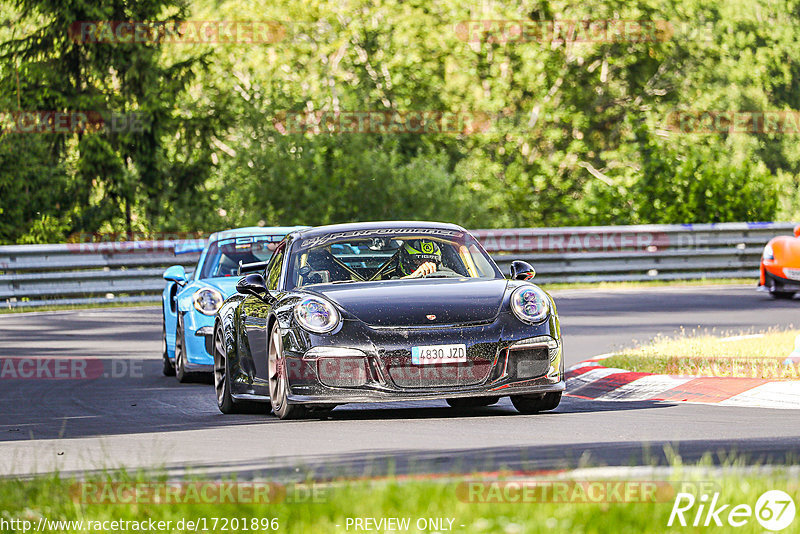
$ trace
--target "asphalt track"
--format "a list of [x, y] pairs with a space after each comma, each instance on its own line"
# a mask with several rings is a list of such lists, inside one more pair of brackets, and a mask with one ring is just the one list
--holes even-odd
[[[0, 315], [0, 357], [90, 358], [90, 379], [0, 379], [0, 475], [24, 475], [54, 471], [72, 473], [121, 467], [163, 470], [178, 477], [186, 472], [214, 477], [235, 474], [241, 478], [297, 479], [306, 477], [365, 476], [395, 473], [492, 471], [501, 468], [530, 471], [581, 466], [663, 463], [673, 450], [689, 461], [708, 455], [720, 464], [737, 455], [753, 462], [796, 463], [800, 458], [800, 410], [777, 410], [662, 402], [604, 402], [565, 397], [555, 412], [528, 416], [517, 414], [506, 398], [495, 406], [474, 410], [454, 410], [439, 402], [344, 406], [336, 409], [329, 420], [281, 421], [266, 413], [226, 416], [217, 411], [212, 386], [204, 383], [182, 385], [160, 374], [160, 311], [156, 307]], [[568, 290], [554, 292], [561, 316], [567, 364], [683, 328], [705, 328], [733, 334], [776, 326], [800, 325], [800, 301], [774, 301], [750, 287], [727, 286], [592, 291]]]

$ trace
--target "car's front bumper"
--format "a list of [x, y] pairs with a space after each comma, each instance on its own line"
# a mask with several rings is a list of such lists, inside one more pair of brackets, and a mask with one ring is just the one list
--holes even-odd
[[[300, 343], [291, 331], [284, 338], [286, 368], [290, 386], [289, 401], [296, 404], [323, 405], [351, 403], [425, 400], [470, 397], [497, 397], [515, 395], [539, 395], [550, 392], [559, 392], [565, 390], [563, 351], [557, 317], [536, 326], [522, 324], [510, 314], [501, 315], [493, 324], [447, 328], [413, 328], [367, 329], [355, 324], [347, 325], [337, 335], [326, 338], [317, 335], [310, 344]], [[414, 365], [411, 356], [411, 348], [417, 346], [459, 344], [464, 343], [467, 349], [466, 362], [456, 364]]]
[[764, 280], [763, 286], [767, 288], [769, 291], [790, 292], [800, 292], [800, 280], [792, 280], [774, 273], [771, 269], [765, 269], [763, 274]]
[[186, 360], [185, 365], [187, 370], [194, 372], [200, 372], [213, 371], [213, 357], [211, 349], [211, 342], [213, 335], [214, 316], [208, 316], [193, 311], [184, 314], [184, 344], [186, 352]]
[[421, 392], [398, 391], [392, 390], [382, 391], [377, 389], [354, 391], [344, 391], [340, 388], [318, 388], [312, 395], [298, 394], [296, 387], [288, 397], [290, 403], [310, 405], [326, 405], [348, 403], [396, 402], [409, 401], [437, 400], [453, 398], [467, 398], [498, 397], [514, 395], [536, 395], [554, 392], [560, 392], [565, 390], [565, 382], [563, 380], [556, 382], [544, 382], [537, 384], [517, 385], [501, 390], [490, 388], [462, 388], [450, 391], [446, 390]]

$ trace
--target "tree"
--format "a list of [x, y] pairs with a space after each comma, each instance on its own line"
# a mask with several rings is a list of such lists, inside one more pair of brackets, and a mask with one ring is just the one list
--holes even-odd
[[[88, 114], [90, 128], [69, 128], [67, 132], [42, 134], [45, 140], [32, 142], [47, 145], [51, 170], [60, 172], [67, 185], [57, 197], [58, 215], [70, 217], [72, 232], [91, 232], [123, 229], [130, 234], [135, 229], [148, 230], [172, 216], [170, 201], [197, 191], [207, 181], [210, 168], [210, 137], [221, 124], [222, 116], [200, 106], [194, 118], [175, 109], [198, 71], [207, 64], [207, 54], [192, 55], [165, 65], [162, 56], [164, 44], [162, 35], [150, 41], [107, 39], [87, 28], [113, 28], [113, 21], [184, 21], [189, 6], [177, 0], [126, 0], [103, 5], [88, 1], [17, 0], [16, 24], [24, 20], [36, 27], [25, 35], [10, 37], [0, 44], [0, 59], [19, 64], [19, 89], [9, 68], [0, 72], [0, 94], [7, 103], [15, 94], [23, 111], [49, 111]], [[7, 150], [21, 142], [15, 133], [2, 136]], [[19, 181], [19, 176], [5, 176], [2, 182]], [[93, 21], [111, 21], [96, 26]]]

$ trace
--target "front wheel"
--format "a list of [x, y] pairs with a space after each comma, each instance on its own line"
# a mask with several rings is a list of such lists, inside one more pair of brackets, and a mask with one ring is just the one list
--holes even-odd
[[450, 398], [446, 399], [447, 404], [453, 408], [473, 408], [489, 406], [495, 404], [499, 401], [499, 397], [475, 397], [471, 398]]
[[177, 321], [175, 345], [175, 376], [180, 383], [189, 383], [194, 377], [194, 375], [186, 370], [186, 355], [184, 335], [183, 320], [181, 313], [179, 312], [177, 316]]
[[795, 292], [776, 291], [774, 290], [769, 292], [773, 299], [790, 300], [794, 298]]
[[222, 328], [216, 327], [214, 334], [214, 383], [219, 411], [225, 414], [237, 413], [236, 404], [231, 394], [230, 381], [228, 369], [227, 355]]
[[555, 409], [559, 404], [562, 396], [562, 392], [551, 392], [540, 396], [525, 395], [511, 396], [512, 403], [519, 412], [525, 414], [532, 414]]
[[169, 360], [167, 347], [165, 326], [162, 320], [162, 372], [164, 376], [175, 376], [176, 372], [174, 364]]
[[304, 417], [307, 411], [303, 405], [290, 404], [288, 400], [289, 385], [282, 339], [279, 326], [277, 321], [272, 329], [269, 342], [268, 357], [269, 389], [271, 406], [274, 413], [279, 419], [296, 419]]
[[230, 365], [227, 355], [227, 348], [222, 327], [218, 325], [215, 329], [214, 334], [214, 343], [213, 347], [214, 365], [213, 378], [218, 408], [222, 414], [235, 414], [239, 413], [258, 414], [264, 413], [265, 410], [264, 403], [241, 400], [235, 400], [232, 395], [230, 372]]

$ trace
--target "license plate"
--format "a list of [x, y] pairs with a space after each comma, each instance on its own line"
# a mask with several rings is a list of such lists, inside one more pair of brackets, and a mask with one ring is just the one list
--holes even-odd
[[784, 268], [783, 270], [786, 277], [792, 280], [796, 280], [800, 281], [800, 269], [792, 269]]
[[416, 365], [423, 365], [449, 363], [462, 363], [466, 362], [466, 348], [465, 344], [453, 344], [451, 345], [417, 346], [412, 348], [412, 363]]

